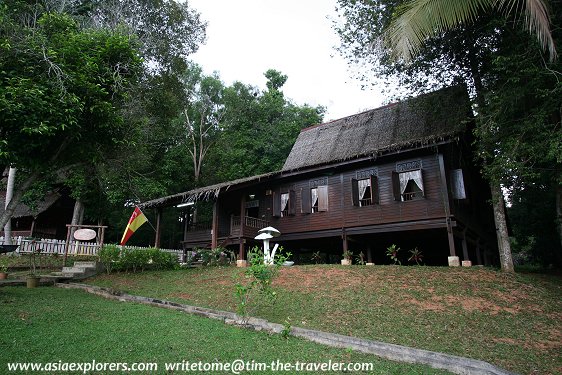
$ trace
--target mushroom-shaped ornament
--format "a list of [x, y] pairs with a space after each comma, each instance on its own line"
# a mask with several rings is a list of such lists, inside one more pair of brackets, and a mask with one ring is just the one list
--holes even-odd
[[[267, 251], [265, 248], [265, 239], [264, 242], [264, 262], [267, 264], [273, 264], [273, 260], [275, 257], [275, 252], [276, 252], [279, 245], [275, 245], [272, 250], [270, 254], [269, 249], [269, 240], [268, 238], [267, 247]], [[282, 234], [278, 230], [272, 227], [266, 227], [259, 230], [257, 232], [261, 234], [257, 236], [259, 237], [262, 234], [268, 234], [272, 236], [273, 237], [278, 237]]]
[[259, 240], [263, 240], [264, 256], [264, 263], [266, 264], [270, 264], [269, 241], [269, 240], [274, 237], [270, 234], [268, 233], [260, 233], [253, 239]]
[[265, 233], [269, 234], [273, 237], [279, 237], [281, 234], [277, 229], [270, 226], [258, 230], [258, 233]]

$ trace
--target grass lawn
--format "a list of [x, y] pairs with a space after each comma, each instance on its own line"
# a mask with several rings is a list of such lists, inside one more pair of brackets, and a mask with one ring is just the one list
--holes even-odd
[[[351, 266], [318, 265], [284, 268], [274, 284], [277, 288], [278, 298], [276, 306], [260, 306], [251, 314], [282, 324], [289, 318], [292, 325], [383, 341], [483, 360], [516, 372], [527, 374], [562, 374], [562, 279], [558, 276], [534, 274], [521, 274], [509, 275], [491, 269], [469, 268], [378, 266]], [[108, 286], [134, 294], [156, 297], [195, 305], [235, 311], [234, 286], [242, 271], [233, 267], [211, 267], [207, 268], [136, 274], [101, 275], [88, 282], [96, 285]]]
[[[0, 373], [7, 373], [7, 362], [92, 362], [151, 362], [160, 364], [158, 373], [165, 373], [164, 363], [186, 361], [221, 362], [226, 363], [237, 359], [269, 363], [278, 359], [283, 362], [349, 362], [374, 363], [373, 372], [357, 372], [380, 374], [443, 374], [448, 373], [424, 366], [403, 364], [379, 359], [374, 356], [351, 352], [347, 350], [330, 348], [292, 337], [285, 339], [280, 336], [251, 331], [226, 325], [221, 322], [175, 311], [142, 305], [108, 300], [81, 291], [44, 287], [33, 289], [17, 287], [0, 287]], [[182, 279], [191, 273], [174, 273]], [[270, 373], [251, 371], [242, 373]]]

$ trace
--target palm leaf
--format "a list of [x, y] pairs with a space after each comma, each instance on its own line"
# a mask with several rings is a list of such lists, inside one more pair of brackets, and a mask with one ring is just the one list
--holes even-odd
[[399, 7], [385, 34], [385, 38], [394, 58], [409, 61], [419, 50], [426, 39], [437, 35], [442, 32], [476, 20], [481, 15], [494, 9], [499, 10], [507, 14], [524, 12], [530, 33], [535, 33], [543, 48], [549, 50], [551, 60], [556, 59], [556, 52], [549, 25], [550, 21], [548, 15], [547, 6], [543, 0], [412, 0]]

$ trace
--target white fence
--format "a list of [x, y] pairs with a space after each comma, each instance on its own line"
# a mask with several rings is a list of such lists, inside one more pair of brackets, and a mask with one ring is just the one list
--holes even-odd
[[[19, 245], [15, 253], [18, 254], [28, 254], [34, 252], [38, 252], [43, 255], [64, 255], [65, 251], [66, 241], [53, 239], [37, 239], [33, 240], [25, 237], [12, 237], [12, 243]], [[68, 246], [68, 255], [75, 256], [97, 256], [100, 248], [100, 245], [94, 242], [71, 241]], [[181, 260], [183, 259], [183, 250], [175, 249], [159, 249], [162, 251], [174, 254]], [[147, 247], [126, 246], [129, 248], [136, 250], [147, 249]], [[4, 243], [4, 238], [0, 236], [0, 243]]]

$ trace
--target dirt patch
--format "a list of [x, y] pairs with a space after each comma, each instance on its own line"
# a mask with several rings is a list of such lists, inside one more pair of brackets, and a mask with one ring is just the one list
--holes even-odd
[[490, 301], [480, 297], [466, 296], [433, 296], [429, 299], [421, 301], [416, 299], [409, 299], [402, 304], [407, 305], [414, 305], [422, 309], [430, 311], [444, 311], [455, 307], [459, 307], [466, 311], [470, 312], [477, 311], [490, 313], [491, 315], [495, 315], [501, 312], [507, 312], [513, 314], [518, 313], [519, 309], [518, 307], [507, 307], [498, 305]]
[[426, 300], [425, 301], [421, 301], [414, 299], [410, 299], [407, 304], [410, 305], [414, 305], [417, 307], [427, 311], [445, 311], [447, 307], [444, 304]]
[[360, 285], [362, 278], [351, 275], [348, 271], [334, 268], [312, 267], [291, 267], [289, 268], [283, 268], [280, 273], [278, 278], [274, 281], [274, 285], [279, 286], [290, 291], [311, 291], [326, 288], [327, 285], [343, 287], [345, 288]]
[[497, 343], [501, 343], [521, 347], [527, 350], [558, 350], [562, 348], [562, 344], [560, 341], [542, 340], [535, 341], [525, 340], [526, 341], [507, 338], [494, 338], [491, 340]]
[[172, 294], [168, 294], [165, 298], [177, 298], [187, 300], [194, 300], [194, 296], [190, 294], [184, 293], [170, 293]]

